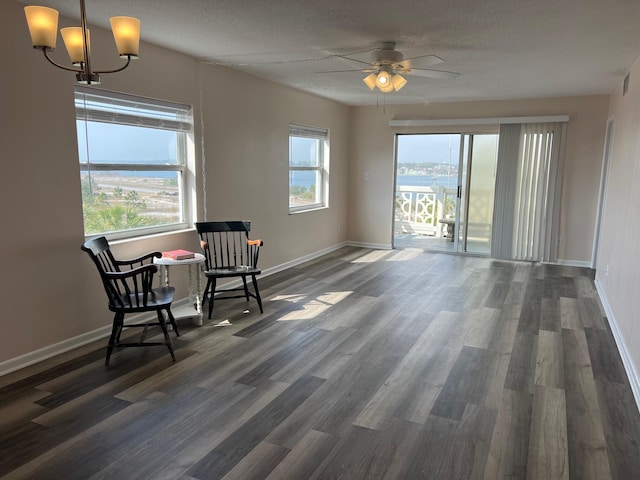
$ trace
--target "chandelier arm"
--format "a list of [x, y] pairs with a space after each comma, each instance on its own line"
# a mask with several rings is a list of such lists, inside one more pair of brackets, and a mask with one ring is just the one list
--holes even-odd
[[41, 47], [41, 48], [46, 59], [52, 64], [57, 67], [65, 70], [74, 72], [78, 73], [82, 73], [84, 71], [81, 69], [73, 68], [62, 65], [56, 62], [51, 58], [48, 55], [46, 47]]
[[128, 67], [131, 62], [131, 56], [127, 56], [127, 62], [121, 67], [117, 69], [105, 71], [95, 71], [92, 73], [99, 74], [103, 74], [114, 73], [122, 71]]
[[93, 73], [91, 67], [90, 48], [89, 44], [88, 31], [86, 16], [85, 0], [80, 0], [81, 18], [81, 26], [83, 38], [84, 62], [83, 69], [83, 73], [89, 76]]

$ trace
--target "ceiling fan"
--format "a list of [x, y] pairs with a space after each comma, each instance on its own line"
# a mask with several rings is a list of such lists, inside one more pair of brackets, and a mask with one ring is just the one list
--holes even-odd
[[[460, 75], [459, 73], [432, 69], [421, 67], [436, 65], [445, 61], [436, 55], [423, 55], [404, 59], [403, 54], [395, 48], [395, 42], [383, 42], [380, 47], [372, 52], [372, 62], [366, 62], [346, 56], [340, 56], [345, 59], [366, 65], [366, 67], [358, 70], [344, 70], [321, 73], [331, 73], [357, 71], [369, 74], [362, 80], [372, 91], [376, 88], [385, 93], [393, 91], [398, 91], [406, 85], [407, 81], [402, 75], [413, 75], [432, 78], [445, 79], [451, 79]], [[419, 62], [420, 68], [412, 66]]]

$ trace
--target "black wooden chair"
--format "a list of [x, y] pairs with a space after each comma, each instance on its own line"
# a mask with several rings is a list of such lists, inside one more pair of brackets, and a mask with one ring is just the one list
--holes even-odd
[[[213, 221], [211, 222], [196, 222], [196, 228], [200, 238], [200, 245], [205, 256], [205, 274], [207, 278], [207, 284], [203, 294], [203, 301], [209, 298], [209, 319], [211, 319], [213, 310], [214, 300], [218, 300], [238, 298], [245, 298], [248, 302], [250, 296], [256, 299], [261, 313], [263, 313], [263, 309], [256, 276], [262, 273], [258, 266], [259, 247], [263, 246], [262, 240], [249, 240], [250, 221]], [[217, 289], [217, 279], [228, 278], [239, 277], [242, 281], [242, 287], [230, 287]], [[254, 292], [250, 291], [247, 284], [247, 277], [251, 277]], [[224, 292], [239, 292], [243, 294], [232, 294]]]
[[[112, 330], [108, 345], [105, 364], [108, 365], [114, 347], [122, 347], [166, 345], [174, 361], [176, 360], [172, 342], [168, 332], [163, 312], [165, 312], [177, 336], [179, 336], [176, 322], [170, 308], [173, 300], [174, 287], [153, 288], [153, 276], [159, 268], [152, 263], [154, 258], [162, 257], [160, 252], [153, 252], [131, 260], [116, 260], [111, 251], [107, 240], [104, 236], [85, 241], [81, 248], [91, 257], [99, 272], [108, 298], [108, 309], [115, 313]], [[157, 322], [151, 321], [140, 323], [124, 323], [125, 314], [155, 311], [157, 316]], [[120, 337], [124, 328], [144, 328], [138, 342], [121, 342]], [[159, 325], [164, 335], [164, 342], [145, 342], [149, 327]]]

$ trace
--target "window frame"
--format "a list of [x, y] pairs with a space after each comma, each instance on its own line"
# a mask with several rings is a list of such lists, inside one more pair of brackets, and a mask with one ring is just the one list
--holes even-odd
[[[329, 204], [329, 130], [325, 128], [315, 127], [297, 124], [289, 124], [289, 159], [288, 172], [289, 180], [288, 184], [289, 194], [289, 213], [293, 214], [328, 208]], [[294, 205], [291, 204], [291, 174], [295, 171], [313, 171], [319, 173], [319, 179], [316, 183], [316, 198], [321, 199], [310, 204]], [[292, 158], [292, 154], [291, 141], [292, 137], [313, 139], [318, 141], [318, 150], [317, 154], [318, 166], [295, 166], [291, 164]]]
[[[77, 128], [80, 128], [79, 122], [83, 122], [83, 128], [87, 129], [87, 124], [91, 122], [121, 125], [135, 127], [154, 128], [176, 132], [176, 151], [177, 163], [142, 163], [92, 162], [89, 153], [90, 148], [87, 140], [86, 162], [81, 161], [81, 154], [78, 159], [80, 175], [94, 171], [176, 172], [179, 180], [179, 218], [177, 222], [112, 231], [91, 233], [87, 233], [83, 226], [85, 237], [103, 235], [112, 240], [133, 238], [142, 236], [183, 230], [190, 227], [191, 208], [190, 201], [192, 196], [188, 189], [191, 183], [188, 178], [189, 170], [188, 166], [193, 162], [193, 150], [189, 145], [193, 140], [193, 110], [190, 105], [138, 96], [91, 87], [75, 86], [74, 95]], [[156, 112], [157, 116], [137, 114], [130, 109], [139, 108], [148, 112]], [[84, 201], [82, 207], [84, 219]], [[98, 107], [90, 107], [92, 103]]]

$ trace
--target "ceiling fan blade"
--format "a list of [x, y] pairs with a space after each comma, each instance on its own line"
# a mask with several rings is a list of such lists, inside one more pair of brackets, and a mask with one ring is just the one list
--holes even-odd
[[427, 69], [419, 69], [413, 68], [408, 72], [403, 72], [412, 75], [430, 78], [445, 79], [452, 79], [457, 77], [461, 74], [457, 72], [446, 71]]
[[[417, 56], [404, 59], [398, 63], [401, 65], [405, 63], [405, 62], [409, 62], [409, 64], [414, 64], [418, 63], [422, 66], [426, 67], [436, 65], [444, 62], [444, 59], [436, 55], [431, 55], [427, 55]], [[419, 62], [415, 61], [419, 60]]]
[[376, 71], [378, 70], [367, 69], [363, 70], [359, 69], [351, 69], [347, 70], [339, 70], [327, 71], [313, 72], [316, 73], [320, 74], [331, 73], [339, 73], [352, 72], [356, 72], [371, 73]]
[[369, 66], [371, 66], [371, 62], [363, 61], [346, 56], [339, 55], [335, 55], [335, 57], [342, 58], [351, 61]]

